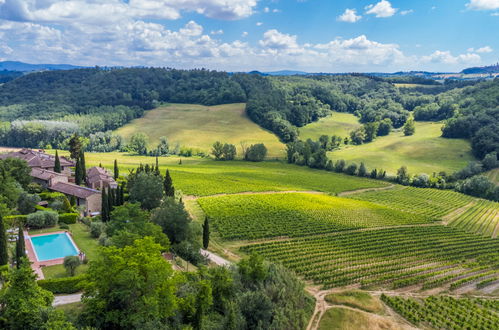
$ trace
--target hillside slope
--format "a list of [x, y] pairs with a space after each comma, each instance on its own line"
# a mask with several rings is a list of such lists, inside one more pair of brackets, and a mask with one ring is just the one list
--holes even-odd
[[263, 129], [253, 122], [246, 116], [244, 103], [231, 104], [214, 106], [207, 106], [188, 104], [173, 104], [148, 111], [142, 118], [136, 119], [115, 132], [127, 140], [136, 132], [143, 132], [149, 136], [150, 147], [154, 148], [158, 143], [161, 136], [167, 137], [172, 147], [177, 143], [183, 146], [201, 149], [208, 153], [213, 143], [217, 141], [235, 144], [239, 155], [241, 154], [241, 142], [246, 142], [247, 145], [258, 143], [264, 143], [269, 150], [268, 157], [283, 157], [285, 147], [273, 133]]

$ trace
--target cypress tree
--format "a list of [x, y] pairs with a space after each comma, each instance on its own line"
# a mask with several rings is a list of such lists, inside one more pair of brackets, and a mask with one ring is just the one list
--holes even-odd
[[125, 187], [125, 186], [126, 185], [122, 184], [120, 190], [120, 205], [124, 205], [125, 199], [124, 193]]
[[85, 182], [86, 180], [86, 168], [85, 155], [83, 149], [81, 152], [80, 158], [82, 177], [81, 175], [82, 182]]
[[81, 185], [82, 181], [82, 178], [80, 158], [77, 158], [76, 162], [75, 171], [75, 182], [77, 185]]
[[108, 205], [108, 214], [107, 216], [109, 221], [110, 217], [110, 214], [112, 211], [114, 207], [114, 190], [109, 188], [108, 193], [107, 199]]
[[114, 178], [116, 181], [119, 177], [119, 170], [117, 161], [115, 158], [114, 163]]
[[0, 266], [9, 264], [8, 263], [8, 254], [7, 237], [6, 233], [5, 224], [1, 215], [0, 216]]
[[155, 175], [160, 176], [159, 165], [158, 156], [156, 156], [156, 164], [155, 171]]
[[209, 238], [210, 234], [209, 223], [208, 217], [205, 217], [205, 220], [203, 226], [203, 248], [206, 249], [208, 248], [209, 244]]
[[166, 170], [163, 186], [164, 184], [164, 191], [166, 196], [170, 197], [174, 197], [175, 193], [175, 191], [171, 177], [169, 173], [169, 171], [167, 168], [167, 172]]
[[25, 243], [24, 234], [22, 228], [23, 227], [19, 227], [18, 236], [18, 238], [16, 242], [16, 268], [20, 268], [22, 261], [26, 256], [25, 251]]
[[102, 190], [101, 199], [101, 216], [102, 222], [107, 222], [108, 220], [108, 200], [107, 196], [106, 189], [104, 189]]
[[72, 195], [70, 198], [70, 205], [74, 207], [75, 205], [76, 207], [76, 200], [75, 196]]
[[55, 158], [54, 171], [54, 172], [61, 173], [61, 167], [60, 160], [58, 155], [58, 151], [56, 150]]

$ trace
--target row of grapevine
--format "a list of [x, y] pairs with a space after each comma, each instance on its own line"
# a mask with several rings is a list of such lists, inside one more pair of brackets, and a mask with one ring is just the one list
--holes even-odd
[[468, 208], [464, 212], [450, 219], [449, 224], [463, 229], [467, 231], [491, 237], [495, 233], [499, 232], [499, 229], [495, 229], [499, 226], [499, 203], [485, 200], [478, 200], [475, 204]]
[[395, 210], [368, 202], [324, 195], [297, 193], [287, 193], [283, 194], [268, 194], [234, 195], [200, 198], [198, 202], [210, 219], [223, 239], [251, 239], [280, 236], [295, 237], [328, 233], [355, 229], [412, 224], [421, 224], [431, 222], [429, 218]]
[[448, 214], [452, 211], [468, 204], [473, 201], [472, 197], [452, 191], [425, 188], [405, 187], [400, 186], [393, 189], [372, 192], [367, 192], [351, 195], [348, 197], [359, 200], [364, 200], [387, 206], [396, 209], [437, 219], [441, 219], [444, 215]]
[[303, 277], [327, 288], [359, 283], [365, 286], [383, 286], [400, 287], [410, 285], [432, 283], [439, 277], [448, 276], [446, 283], [458, 280], [472, 269], [484, 272], [499, 268], [499, 240], [473, 235], [451, 227], [439, 226], [414, 226], [358, 231], [253, 244], [245, 245], [242, 250], [248, 253], [258, 253], [275, 262], [280, 262]]
[[447, 296], [431, 296], [424, 299], [418, 300], [411, 298], [406, 298], [382, 295], [381, 300], [412, 323], [420, 327], [429, 327], [437, 329], [499, 329], [499, 301], [491, 299], [461, 298], [455, 298]]

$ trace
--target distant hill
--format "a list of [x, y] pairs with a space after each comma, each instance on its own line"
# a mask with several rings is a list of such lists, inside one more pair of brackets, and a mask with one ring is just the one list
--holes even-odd
[[0, 71], [3, 70], [23, 72], [37, 71], [56, 70], [68, 70], [72, 69], [83, 68], [84, 67], [65, 64], [31, 64], [22, 62], [14, 61], [4, 61], [0, 63]]
[[486, 74], [499, 73], [499, 63], [497, 63], [494, 65], [487, 66], [481, 67], [473, 67], [465, 69], [460, 73], [467, 74]]

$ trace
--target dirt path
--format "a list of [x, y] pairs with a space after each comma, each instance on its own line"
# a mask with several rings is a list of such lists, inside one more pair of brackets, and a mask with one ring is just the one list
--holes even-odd
[[340, 197], [367, 192], [378, 191], [389, 190], [395, 188], [395, 185], [392, 184], [384, 187], [372, 188], [356, 189], [358, 190], [345, 191], [337, 194]]
[[55, 296], [52, 306], [56, 306], [68, 304], [77, 302], [81, 301], [82, 294], [80, 293], [76, 293], [78, 294], [64, 295], [59, 295]]
[[323, 192], [310, 190], [308, 191], [293, 190], [289, 190], [287, 191], [269, 191], [253, 192], [249, 192], [227, 193], [223, 193], [205, 196], [183, 195], [183, 197], [182, 197], [184, 201], [192, 200], [196, 200], [200, 198], [207, 197], [217, 197], [226, 196], [249, 195], [257, 195], [278, 194], [301, 193], [308, 194], [323, 195], [327, 193]]

